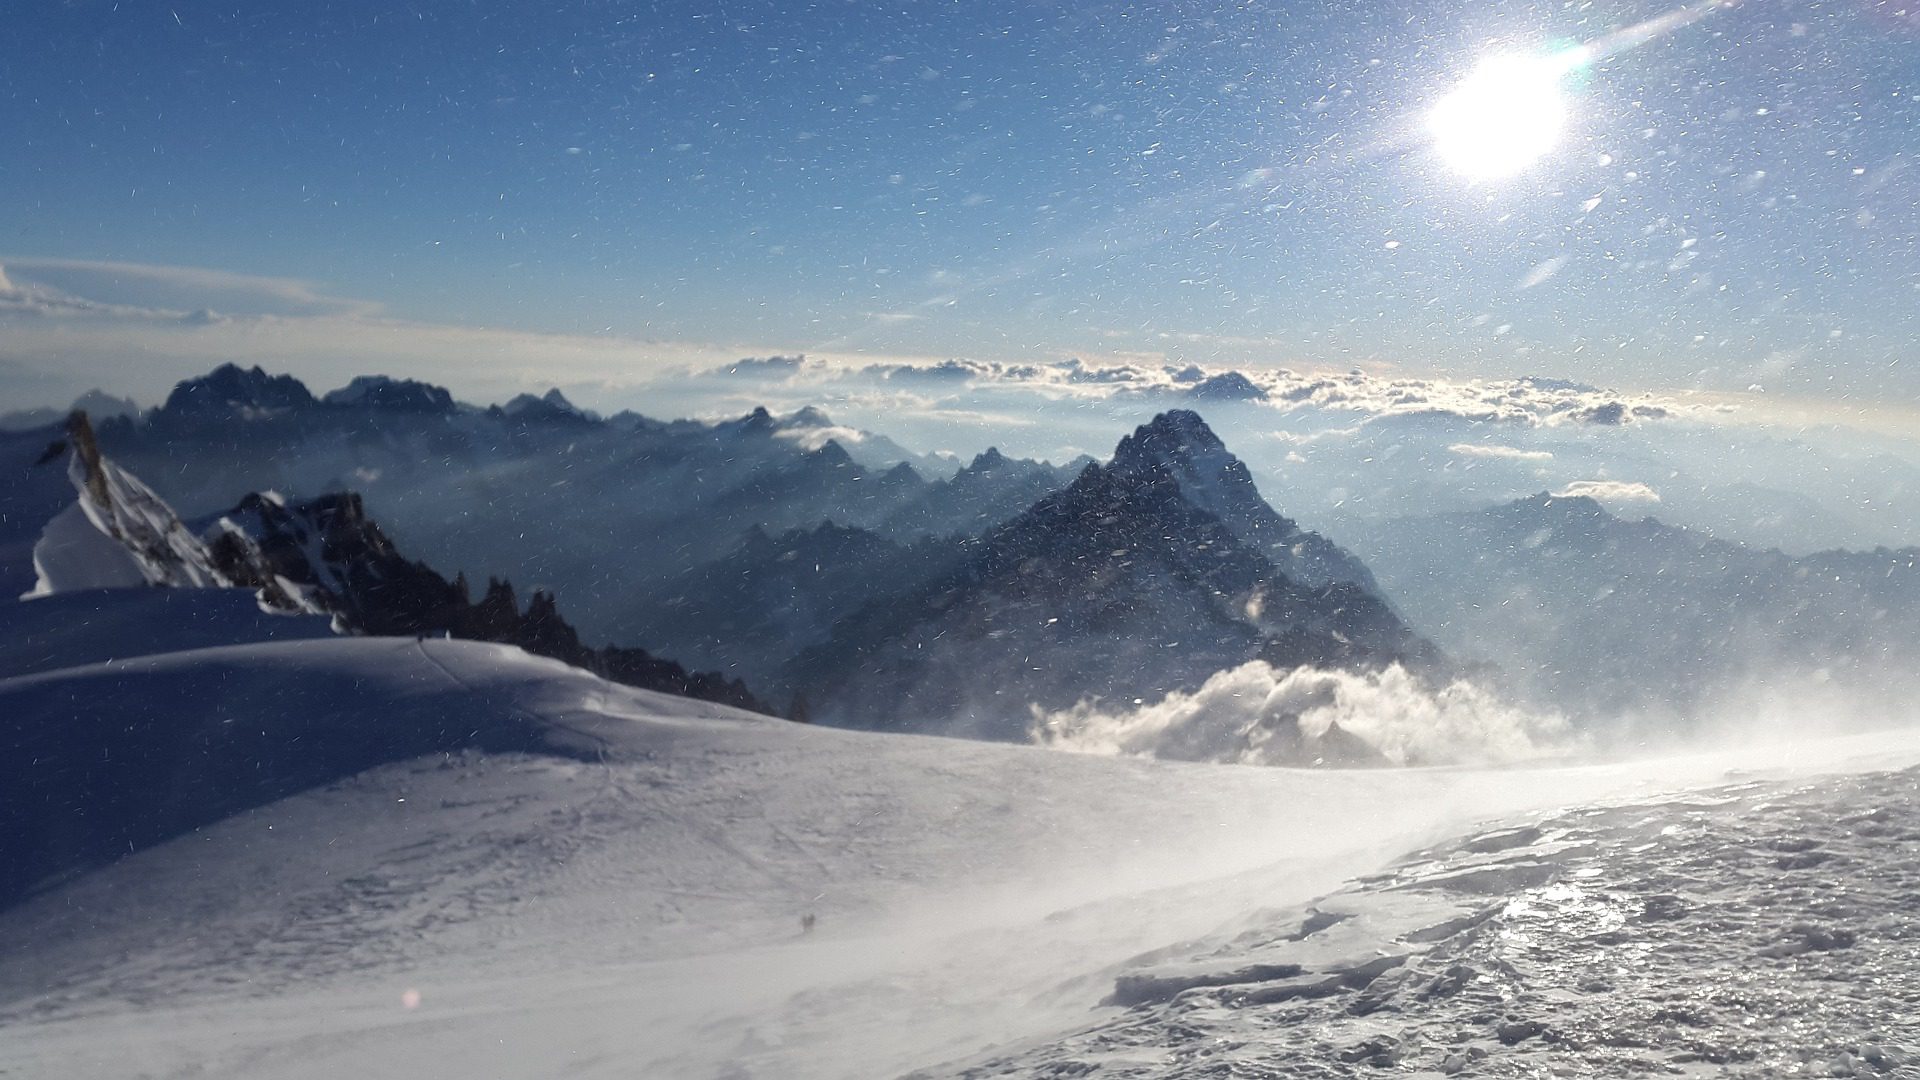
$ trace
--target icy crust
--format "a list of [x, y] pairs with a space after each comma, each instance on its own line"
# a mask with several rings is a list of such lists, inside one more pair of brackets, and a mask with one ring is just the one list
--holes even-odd
[[1141, 957], [1115, 976], [1109, 1019], [1069, 1037], [953, 1069], [914, 1074], [917, 1080], [935, 1077], [1330, 1077], [1398, 1075], [1487, 1077], [1704, 1075], [1733, 1076], [1920, 1076], [1920, 785], [1920, 769], [1791, 785], [1748, 783], [1661, 803], [1584, 809], [1424, 851], [1300, 910], [1263, 913], [1254, 929]]

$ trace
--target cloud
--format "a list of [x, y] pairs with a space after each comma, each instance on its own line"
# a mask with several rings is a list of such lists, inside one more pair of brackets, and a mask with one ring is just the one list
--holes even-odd
[[1661, 497], [1654, 489], [1644, 483], [1609, 480], [1583, 480], [1570, 483], [1561, 489], [1550, 494], [1557, 498], [1588, 497], [1604, 501], [1626, 501], [1659, 502]]
[[[317, 386], [340, 385], [355, 375], [397, 371], [447, 386], [466, 400], [502, 400], [564, 379], [566, 392], [615, 408], [644, 401], [651, 411], [717, 415], [762, 404], [796, 406], [828, 396], [872, 403], [897, 395], [913, 416], [975, 414], [1025, 423], [1072, 403], [1085, 426], [1179, 404], [1194, 386], [1232, 388], [1234, 401], [1209, 406], [1254, 417], [1269, 411], [1305, 440], [1322, 427], [1349, 433], [1369, 424], [1507, 424], [1526, 427], [1589, 425], [1613, 427], [1697, 414], [1711, 418], [1714, 410], [1647, 395], [1631, 397], [1576, 383], [1547, 379], [1465, 380], [1170, 363], [1164, 354], [1003, 360], [817, 351], [804, 357], [757, 342], [666, 341], [612, 335], [558, 334], [421, 322], [385, 316], [376, 304], [336, 296], [310, 281], [124, 262], [17, 258], [0, 267], [0, 340], [12, 369], [0, 369], [0, 392], [53, 384], [58, 399], [100, 384], [150, 400], [163, 397], [172, 383], [226, 361], [293, 373]], [[1078, 430], [1063, 436], [1063, 445], [1091, 436]], [[956, 429], [939, 434], [938, 445], [965, 434]]]
[[1517, 761], [1561, 748], [1567, 736], [1566, 720], [1556, 715], [1539, 716], [1510, 706], [1470, 682], [1457, 681], [1432, 691], [1398, 665], [1370, 674], [1303, 668], [1285, 672], [1258, 660], [1214, 675], [1193, 693], [1175, 692], [1161, 701], [1113, 712], [1091, 702], [1053, 713], [1036, 712], [1031, 734], [1037, 744], [1089, 753], [1259, 765], [1298, 765], [1290, 735], [1294, 727], [1309, 739], [1324, 735], [1333, 725], [1365, 742], [1390, 760], [1403, 765]]
[[777, 355], [761, 358], [748, 357], [736, 360], [715, 370], [716, 374], [744, 377], [759, 377], [776, 380], [791, 379], [806, 366], [807, 362], [805, 355], [781, 356]]
[[[162, 400], [176, 382], [228, 362], [294, 374], [318, 389], [342, 385], [356, 375], [396, 372], [450, 387], [462, 400], [500, 401], [562, 382], [570, 395], [631, 401], [640, 387], [682, 413], [761, 403], [763, 388], [791, 381], [803, 393], [809, 377], [838, 378], [858, 365], [882, 361], [916, 369], [942, 363], [939, 357], [789, 356], [754, 342], [668, 341], [616, 335], [564, 334], [416, 321], [383, 316], [373, 303], [334, 297], [306, 282], [195, 269], [74, 260], [14, 259], [0, 264], [0, 398], [57, 403], [95, 385], [150, 401]], [[99, 291], [82, 296], [68, 285]]]
[[822, 448], [829, 442], [837, 442], [844, 448], [857, 447], [869, 438], [869, 433], [847, 426], [833, 425], [829, 426], [786, 428], [775, 433], [776, 437], [788, 440], [807, 451], [816, 451]]
[[237, 314], [278, 315], [379, 314], [381, 304], [332, 295], [316, 284], [299, 279], [241, 274], [218, 270], [116, 261], [13, 257], [0, 257], [15, 280], [36, 285], [67, 298], [86, 297], [96, 308], [184, 314], [217, 310]]
[[1459, 456], [1490, 459], [1499, 459], [1519, 461], [1542, 461], [1551, 460], [1554, 456], [1550, 451], [1526, 450], [1510, 446], [1494, 444], [1455, 443], [1447, 447], [1448, 451]]

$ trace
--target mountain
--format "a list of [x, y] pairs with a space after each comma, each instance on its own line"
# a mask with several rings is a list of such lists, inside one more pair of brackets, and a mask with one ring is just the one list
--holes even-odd
[[[480, 602], [472, 602], [464, 577], [451, 583], [424, 564], [406, 558], [366, 512], [359, 495], [342, 492], [295, 504], [271, 492], [252, 494], [200, 531], [191, 528], [148, 486], [101, 454], [86, 414], [74, 413], [62, 437], [43, 449], [23, 490], [38, 493], [58, 469], [70, 487], [67, 505], [52, 516], [29, 549], [34, 583], [17, 604], [44, 604], [49, 597], [72, 597], [57, 610], [114, 626], [102, 636], [123, 643], [130, 609], [146, 610], [155, 620], [149, 632], [162, 640], [184, 615], [229, 617], [236, 625], [223, 632], [195, 628], [189, 640], [207, 645], [309, 635], [303, 626], [278, 629], [257, 619], [253, 607], [298, 616], [325, 615], [353, 634], [444, 635], [516, 645], [631, 685], [769, 712], [738, 680], [687, 669], [637, 648], [585, 646], [548, 593], [535, 591], [523, 613], [508, 581], [492, 580]], [[47, 621], [3, 612], [0, 623], [24, 635], [26, 650], [9, 673], [48, 666], [33, 650], [45, 652], [56, 642], [67, 655], [107, 647], [54, 629]], [[216, 601], [155, 605], [119, 595], [155, 587], [228, 593], [252, 590], [252, 597], [239, 608]], [[23, 538], [4, 545], [12, 561], [28, 549]], [[5, 578], [24, 582], [27, 568], [12, 564]], [[11, 512], [30, 512], [24, 499]]]
[[304, 384], [291, 375], [270, 375], [258, 366], [247, 370], [231, 363], [220, 366], [207, 375], [183, 381], [170, 394], [161, 410], [175, 415], [258, 417], [313, 408], [318, 402]]
[[1367, 558], [1409, 618], [1452, 654], [1503, 668], [1522, 693], [1554, 707], [1603, 717], [1639, 711], [1697, 713], [1718, 699], [1756, 684], [1797, 680], [1886, 682], [1920, 657], [1920, 549], [1830, 552], [1801, 557], [1743, 546], [1648, 518], [1625, 521], [1591, 498], [1539, 495], [1479, 511], [1405, 519], [1374, 532]]
[[523, 422], [557, 422], [571, 425], [592, 423], [598, 420], [597, 416], [574, 405], [556, 388], [552, 388], [544, 395], [520, 394], [502, 406], [489, 410], [495, 416]]
[[1196, 412], [1174, 409], [1160, 415], [1120, 442], [1110, 467], [1127, 477], [1145, 477], [1167, 472], [1190, 501], [1223, 521], [1242, 541], [1265, 554], [1283, 574], [1302, 585], [1315, 586], [1345, 581], [1378, 596], [1382, 592], [1364, 563], [1339, 546], [1276, 512], [1261, 496], [1246, 465], [1230, 452]]
[[1202, 378], [1184, 391], [1184, 396], [1196, 401], [1208, 402], [1264, 401], [1269, 397], [1268, 392], [1237, 371], [1230, 371]]
[[[48, 519], [32, 543], [30, 556], [34, 582], [27, 597], [84, 589], [159, 586], [201, 588], [231, 585], [215, 567], [209, 549], [182, 522], [169, 505], [136, 477], [104, 458], [87, 415], [72, 413], [61, 436], [50, 442], [30, 466], [40, 476], [22, 480], [21, 493], [34, 492], [44, 502], [47, 487], [59, 491], [58, 472], [70, 487], [66, 506]], [[12, 585], [24, 581], [25, 569], [18, 557], [25, 543], [11, 545], [7, 578]], [[22, 505], [14, 513], [29, 514], [35, 512]]]
[[295, 380], [230, 366], [181, 384], [162, 407], [142, 416], [99, 424], [99, 439], [110, 455], [144, 477], [180, 512], [194, 519], [223, 512], [251, 492], [277, 491], [296, 501], [345, 490], [359, 491], [367, 510], [401, 548], [429, 564], [533, 582], [557, 597], [583, 634], [596, 640], [631, 640], [657, 604], [683, 592], [681, 577], [734, 549], [751, 527], [775, 534], [831, 522], [883, 532], [901, 542], [1017, 512], [1037, 496], [1032, 476], [1021, 473], [971, 478], [948, 491], [925, 477], [948, 475], [948, 466], [901, 461], [886, 440], [837, 425], [817, 409], [777, 417], [763, 409], [720, 422], [654, 420], [628, 412], [600, 420], [553, 392], [486, 409], [460, 405], [442, 388], [370, 375], [317, 399]]
[[1060, 709], [1090, 695], [1122, 702], [1195, 687], [1215, 672], [1259, 658], [1278, 666], [1432, 666], [1438, 658], [1377, 596], [1347, 581], [1309, 587], [1291, 580], [1260, 550], [1187, 494], [1195, 485], [1188, 458], [1153, 454], [1161, 433], [1180, 431], [1195, 448], [1218, 442], [1192, 414], [1164, 415], [1123, 443], [1109, 466], [1089, 465], [1075, 482], [968, 545], [963, 564], [913, 593], [869, 604], [834, 627], [832, 640], [803, 654], [788, 666], [787, 678], [827, 721], [1003, 739], [1025, 738], [1033, 708]]
[[65, 409], [42, 407], [8, 411], [0, 414], [0, 432], [27, 431], [60, 424], [71, 412], [82, 411], [97, 419], [138, 415], [141, 411], [139, 404], [131, 399], [117, 397], [94, 388], [84, 393]]
[[354, 377], [346, 387], [327, 392], [321, 399], [324, 404], [338, 408], [364, 408], [444, 415], [456, 412], [457, 406], [448, 390], [420, 381], [375, 375]]
[[1020, 513], [1038, 499], [1071, 483], [1078, 470], [1054, 467], [1045, 462], [1006, 457], [996, 448], [989, 448], [948, 479], [935, 481], [881, 524], [880, 529], [902, 536], [976, 536]]
[[812, 528], [792, 529], [774, 536], [756, 526], [733, 551], [686, 574], [659, 603], [645, 608], [631, 625], [633, 638], [654, 643], [690, 663], [738, 673], [754, 685], [780, 689], [780, 667], [807, 648], [822, 643], [836, 623], [868, 603], [905, 594], [960, 561], [961, 544], [925, 537], [906, 545], [878, 532], [828, 522]]
[[101, 455], [85, 414], [75, 413], [64, 427], [0, 436], [0, 460], [7, 478], [0, 486], [0, 678], [84, 663], [120, 660], [172, 649], [323, 637], [332, 633], [327, 619], [297, 617], [266, 609], [252, 591], [231, 586], [210, 546], [141, 480]]
[[510, 644], [632, 686], [723, 703], [752, 711], [769, 712], [738, 679], [689, 670], [637, 648], [584, 646], [577, 631], [562, 617], [552, 594], [535, 590], [523, 612], [510, 581], [492, 579], [479, 602], [472, 601], [464, 575], [450, 582], [424, 564], [406, 559], [367, 513], [358, 494], [341, 492], [294, 505], [270, 493], [251, 495], [215, 523], [209, 533], [213, 561], [229, 581], [259, 590], [267, 602], [297, 610], [330, 613], [352, 632], [376, 635], [431, 635]]

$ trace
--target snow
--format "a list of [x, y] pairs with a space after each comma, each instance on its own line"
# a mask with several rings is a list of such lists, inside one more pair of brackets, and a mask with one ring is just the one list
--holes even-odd
[[67, 475], [77, 499], [50, 521], [31, 552], [37, 581], [29, 596], [45, 596], [63, 591], [140, 586], [216, 587], [228, 584], [214, 568], [206, 546], [185, 527], [170, 506], [141, 481], [104, 458], [78, 447], [68, 452]]
[[170, 589], [138, 588], [65, 592], [24, 602], [0, 602], [0, 678], [182, 650], [280, 640], [332, 638], [331, 619], [263, 610], [254, 591], [243, 589]]
[[29, 597], [43, 596], [67, 590], [139, 587], [149, 584], [146, 573], [131, 551], [117, 539], [103, 531], [83, 501], [75, 502], [60, 513], [48, 524], [33, 553], [37, 582]]
[[1422, 851], [1300, 909], [1263, 912], [1208, 937], [1142, 959], [1117, 973], [1111, 1007], [1075, 1034], [956, 1067], [957, 1076], [1082, 1075], [1165, 1080], [1218, 1075], [1371, 1076], [1388, 1067], [1426, 1075], [1513, 1077], [1714, 1073], [1747, 1076], [1911, 1076], [1920, 1071], [1920, 1018], [1911, 1007], [1920, 923], [1910, 892], [1920, 856], [1920, 773], [1910, 769], [1854, 777], [1744, 782], [1661, 800], [1575, 809]]
[[[390, 762], [251, 809], [122, 859], [0, 912], [0, 1075], [338, 1077], [343, 1075], [832, 1077], [890, 1075], [1029, 1045], [1034, 1053], [1115, 1014], [1101, 1006], [1128, 958], [1298, 907], [1394, 856], [1484, 822], [1727, 782], [1728, 770], [1865, 771], [1920, 763], [1920, 734], [1902, 732], [1579, 767], [1301, 771], [1114, 759], [1023, 747], [817, 729], [625, 688], [502, 647], [446, 641], [342, 639], [200, 650], [0, 681], [0, 712], [50, 723], [83, 715], [106, 727], [163, 703], [181, 718], [218, 713], [330, 747], [362, 725], [532, 724], [570, 754], [448, 752]], [[311, 726], [317, 701], [333, 711], [333, 727]]]

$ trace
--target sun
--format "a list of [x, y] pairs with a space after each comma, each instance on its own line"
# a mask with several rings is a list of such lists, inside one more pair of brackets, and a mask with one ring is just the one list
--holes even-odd
[[1488, 58], [1433, 107], [1426, 121], [1436, 152], [1451, 169], [1473, 180], [1491, 180], [1513, 175], [1533, 164], [1554, 147], [1566, 123], [1567, 109], [1560, 82], [1567, 68], [1556, 59], [1507, 55]]

